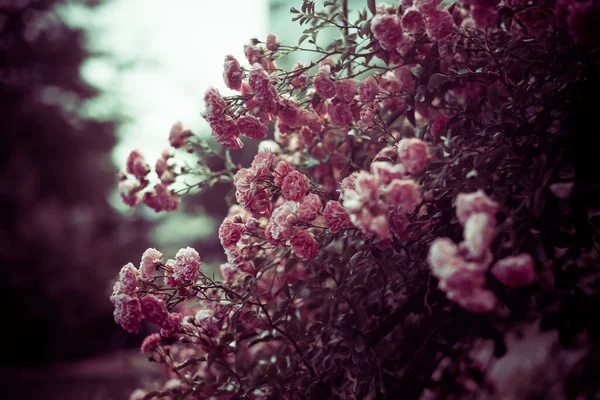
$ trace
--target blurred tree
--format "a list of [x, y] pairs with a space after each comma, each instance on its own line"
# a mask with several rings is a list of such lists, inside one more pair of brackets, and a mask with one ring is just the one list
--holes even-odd
[[[2, 123], [0, 138], [0, 293], [2, 304], [10, 306], [4, 312], [3, 323], [6, 332], [15, 333], [10, 343], [18, 350], [2, 359], [9, 365], [29, 365], [89, 355], [125, 345], [128, 337], [112, 323], [112, 306], [107, 299], [112, 278], [121, 265], [144, 250], [147, 227], [140, 219], [127, 221], [108, 204], [107, 197], [116, 184], [115, 169], [110, 160], [110, 152], [115, 143], [116, 121], [91, 120], [78, 113], [79, 107], [98, 93], [80, 78], [80, 66], [89, 55], [84, 46], [84, 33], [65, 26], [55, 9], [63, 0], [21, 0], [17, 1], [0, 1], [0, 116]], [[90, 8], [95, 2], [84, 1]]]

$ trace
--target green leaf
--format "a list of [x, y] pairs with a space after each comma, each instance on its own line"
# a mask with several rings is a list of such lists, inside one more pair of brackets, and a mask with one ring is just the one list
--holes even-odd
[[299, 47], [309, 36], [310, 35], [305, 35], [307, 34], [303, 35], [299, 38], [298, 45]]
[[438, 73], [434, 73], [430, 78], [428, 84], [428, 88], [433, 88], [441, 85], [445, 83], [450, 80], [450, 76]]
[[374, 0], [368, 0], [367, 3], [367, 5], [372, 14], [375, 15], [376, 13], [376, 1]]

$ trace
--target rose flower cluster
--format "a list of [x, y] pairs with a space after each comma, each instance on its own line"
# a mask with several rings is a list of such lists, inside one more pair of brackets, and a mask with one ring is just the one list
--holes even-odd
[[[130, 399], [184, 399], [418, 398], [432, 393], [441, 398], [469, 398], [477, 391], [494, 391], [493, 361], [478, 364], [469, 352], [473, 346], [494, 342], [494, 358], [507, 351], [502, 336], [559, 309], [553, 297], [560, 280], [548, 276], [594, 263], [591, 248], [560, 251], [568, 240], [589, 246], [580, 233], [590, 231], [588, 220], [570, 204], [574, 175], [567, 164], [569, 119], [579, 91], [568, 89], [589, 71], [577, 57], [592, 60], [597, 48], [598, 3], [590, 1], [494, 1], [466, 0], [446, 6], [439, 0], [408, 0], [387, 4], [370, 2], [352, 22], [344, 0], [328, 0], [319, 11], [314, 1], [305, 0], [290, 13], [306, 30], [296, 46], [284, 43], [271, 33], [264, 42], [254, 38], [244, 48], [245, 61], [226, 55], [222, 75], [230, 95], [209, 87], [203, 96], [211, 143], [176, 122], [169, 135], [169, 145], [152, 170], [140, 151], [132, 151], [118, 185], [124, 202], [133, 207], [142, 203], [158, 212], [178, 209], [181, 195], [218, 181], [232, 184], [232, 202], [217, 232], [224, 254], [216, 273], [188, 246], [166, 261], [158, 250], [147, 249], [138, 267], [129, 262], [122, 269], [111, 296], [115, 321], [132, 334], [154, 325], [140, 349], [165, 369], [165, 380], [135, 391]], [[254, 140], [259, 146], [250, 165], [234, 164], [230, 156]], [[277, 65], [296, 52], [310, 53], [314, 61], [295, 64], [288, 72]], [[215, 172], [202, 162], [205, 153], [221, 157], [227, 168]], [[322, 29], [337, 29], [340, 37], [323, 46], [317, 37]], [[190, 167], [177, 157], [177, 150], [198, 155], [198, 167]], [[186, 182], [191, 175], [201, 178], [202, 186]], [[552, 213], [563, 213], [554, 222]]]

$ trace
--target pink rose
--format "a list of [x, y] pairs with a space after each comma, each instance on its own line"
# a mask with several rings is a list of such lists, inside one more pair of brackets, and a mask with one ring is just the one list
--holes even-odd
[[125, 293], [115, 296], [114, 300], [115, 308], [113, 314], [115, 322], [126, 330], [131, 333], [136, 333], [140, 330], [142, 318], [140, 303], [137, 297]]
[[288, 161], [283, 160], [279, 162], [278, 162], [275, 168], [274, 173], [274, 184], [277, 186], [281, 187], [283, 180], [293, 169], [289, 163]]
[[422, 13], [429, 15], [436, 11], [438, 5], [442, 3], [442, 0], [414, 0], [414, 7], [416, 8]]
[[494, 310], [496, 307], [498, 300], [494, 293], [489, 290], [483, 289], [476, 289], [471, 293], [465, 296], [461, 296], [458, 300], [459, 305], [463, 308], [473, 313], [480, 314], [488, 313]]
[[496, 279], [505, 285], [511, 287], [523, 287], [531, 284], [535, 282], [537, 278], [534, 266], [534, 261], [530, 254], [523, 253], [517, 256], [509, 256], [498, 261], [492, 266], [491, 273]]
[[157, 212], [166, 211], [174, 211], [178, 209], [180, 202], [180, 198], [172, 191], [167, 189], [167, 187], [162, 183], [157, 183], [152, 190], [145, 193], [143, 199], [144, 204]]
[[240, 239], [245, 230], [245, 226], [240, 223], [236, 223], [232, 221], [228, 218], [225, 218], [219, 228], [218, 233], [221, 244], [224, 248], [235, 246]]
[[179, 250], [176, 255], [175, 261], [172, 267], [174, 279], [184, 284], [195, 284], [198, 279], [201, 261], [200, 257], [197, 251], [190, 247]]
[[165, 303], [153, 295], [149, 294], [140, 299], [141, 312], [145, 320], [161, 328], [169, 328], [170, 326], [169, 312], [168, 311]]
[[307, 176], [295, 170], [287, 174], [287, 175], [283, 180], [281, 188], [282, 188], [282, 193], [285, 198], [289, 200], [297, 201], [301, 201], [306, 194], [310, 187]]
[[162, 255], [162, 253], [157, 250], [153, 248], [148, 248], [143, 254], [142, 256], [139, 270], [140, 270], [141, 279], [146, 282], [151, 282], [156, 276], [156, 267], [160, 262]]
[[337, 201], [328, 201], [323, 212], [325, 221], [327, 227], [332, 233], [336, 233], [344, 229], [353, 227], [352, 223], [350, 220], [347, 210], [343, 207], [341, 203]]
[[483, 257], [493, 241], [495, 234], [495, 227], [496, 223], [495, 218], [485, 213], [473, 213], [466, 221], [464, 229], [464, 243], [466, 248], [468, 249], [469, 257], [476, 259], [480, 259]]
[[290, 244], [294, 253], [298, 258], [303, 259], [313, 259], [318, 255], [319, 251], [319, 247], [318, 243], [312, 234], [307, 230], [301, 230], [295, 234], [293, 238], [290, 240]]
[[427, 144], [421, 140], [416, 138], [404, 138], [398, 144], [398, 157], [400, 161], [409, 173], [414, 175], [423, 172], [430, 161], [430, 156]]
[[268, 227], [267, 225], [268, 234], [274, 241], [279, 242], [284, 241], [291, 236], [294, 230], [294, 224], [296, 219], [295, 214], [297, 210], [297, 203], [294, 201], [286, 201], [274, 210], [271, 216]]
[[348, 103], [352, 101], [356, 92], [356, 80], [352, 79], [343, 79], [335, 82], [336, 98], [341, 102]]
[[259, 140], [263, 139], [267, 136], [268, 132], [268, 127], [262, 123], [254, 116], [247, 115], [240, 118], [237, 122], [237, 126], [239, 133], [244, 135], [250, 138], [255, 140]]
[[133, 150], [129, 155], [127, 160], [126, 167], [128, 172], [136, 177], [139, 181], [143, 181], [146, 175], [150, 172], [150, 168], [143, 155], [139, 150]]
[[331, 98], [335, 96], [336, 92], [335, 84], [333, 80], [330, 76], [329, 69], [328, 67], [320, 67], [316, 75], [313, 80], [316, 92], [321, 98], [326, 99]]
[[273, 34], [268, 34], [266, 42], [266, 46], [269, 51], [275, 51], [278, 49], [277, 36]]
[[317, 195], [311, 193], [304, 197], [301, 202], [298, 208], [298, 217], [301, 221], [310, 222], [316, 219], [318, 215], [322, 208], [322, 204], [321, 201]]
[[227, 55], [225, 59], [224, 66], [224, 70], [223, 75], [224, 81], [227, 87], [234, 90], [240, 90], [242, 82], [243, 74], [242, 68], [236, 58], [231, 55]]
[[426, 23], [426, 32], [430, 39], [435, 40], [441, 40], [447, 37], [452, 34], [453, 29], [454, 25], [451, 15], [447, 11], [443, 10], [437, 10], [429, 13]]
[[379, 86], [377, 82], [372, 75], [370, 76], [360, 83], [359, 88], [359, 100], [364, 103], [370, 103], [374, 101], [376, 97], [379, 93]]
[[[143, 353], [147, 353], [149, 352], [160, 345], [161, 340], [161, 336], [157, 333], [153, 333], [145, 337], [140, 347], [141, 352]], [[148, 393], [144, 391], [143, 395], [138, 400], [142, 400], [144, 396]], [[131, 396], [130, 399], [131, 400]]]
[[372, 174], [374, 174], [382, 185], [387, 185], [395, 179], [403, 179], [409, 176], [405, 168], [402, 164], [393, 164], [387, 161], [375, 161], [371, 163], [370, 170]]
[[414, 7], [409, 7], [411, 8], [407, 8], [402, 17], [401, 22], [403, 29], [411, 33], [417, 33], [424, 25], [423, 21], [423, 17], [418, 9]]
[[421, 188], [413, 179], [393, 179], [388, 186], [383, 187], [383, 193], [385, 194], [388, 204], [395, 209], [400, 210], [408, 214], [412, 213], [418, 204], [420, 204], [422, 200], [421, 193]]
[[[181, 148], [185, 146], [189, 137], [192, 136], [192, 132], [189, 130], [185, 130], [183, 124], [180, 122], [176, 122], [172, 127], [170, 131], [169, 137], [169, 141], [170, 145], [174, 148]], [[161, 175], [159, 173], [159, 178]]]
[[399, 18], [396, 14], [389, 14], [383, 15], [379, 14], [374, 17], [371, 22], [371, 30], [374, 36], [378, 41], [381, 47], [385, 50], [390, 51], [394, 51], [398, 43], [401, 41], [403, 36], [402, 29]]
[[457, 196], [456, 203], [456, 214], [460, 224], [464, 226], [470, 216], [475, 213], [485, 213], [494, 216], [498, 210], [499, 207], [497, 203], [487, 196], [480, 188], [478, 191], [470, 193], [461, 193]]
[[350, 125], [353, 120], [353, 116], [352, 112], [348, 103], [338, 102], [340, 103], [330, 103], [328, 107], [328, 112], [330, 116], [332, 122], [336, 125], [340, 127], [346, 127]]

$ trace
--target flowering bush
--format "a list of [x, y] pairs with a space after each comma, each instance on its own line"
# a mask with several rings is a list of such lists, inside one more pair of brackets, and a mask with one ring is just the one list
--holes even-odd
[[[539, 329], [555, 331], [565, 349], [576, 342], [581, 352], [558, 353], [564, 360], [562, 379], [593, 349], [599, 334], [590, 310], [598, 298], [597, 250], [593, 239], [597, 225], [596, 205], [585, 197], [594, 191], [576, 157], [576, 108], [590, 99], [580, 92], [600, 65], [598, 41], [598, 3], [568, 0], [468, 1], [446, 5], [437, 0], [410, 0], [391, 5], [369, 2], [352, 23], [344, 1], [330, 0], [318, 11], [314, 2], [304, 1], [300, 10], [292, 7], [293, 20], [307, 27], [297, 45], [288, 45], [270, 34], [265, 44], [254, 38], [244, 49], [248, 64], [226, 55], [223, 78], [236, 95], [224, 96], [214, 87], [206, 90], [204, 116], [222, 150], [216, 150], [178, 123], [169, 135], [171, 147], [198, 154], [198, 167], [190, 168], [167, 150], [156, 165], [158, 181], [150, 188], [150, 168], [140, 152], [134, 150], [121, 177], [123, 201], [132, 206], [141, 202], [159, 212], [177, 209], [180, 195], [221, 182], [232, 183], [236, 198], [217, 233], [228, 261], [220, 266], [222, 280], [211, 277], [194, 249], [187, 247], [169, 259], [153, 248], [144, 253], [139, 269], [127, 263], [114, 287], [115, 320], [131, 333], [139, 331], [143, 319], [161, 329], [144, 340], [141, 350], [166, 368], [164, 384], [134, 392], [131, 398], [293, 399], [308, 398], [470, 398], [477, 392], [510, 399], [500, 372], [515, 351], [507, 338], [534, 323]], [[234, 164], [229, 154], [253, 140], [262, 141], [249, 167]], [[277, 68], [277, 60], [295, 52], [313, 52], [316, 60], [288, 71]], [[322, 28], [338, 28], [341, 37], [323, 46], [317, 38]], [[517, 398], [544, 397], [549, 383], [516, 394]], [[223, 157], [225, 169], [213, 171], [206, 164], [207, 156]], [[522, 374], [538, 384], [540, 363]], [[187, 184], [188, 177], [199, 177], [198, 184]]]

